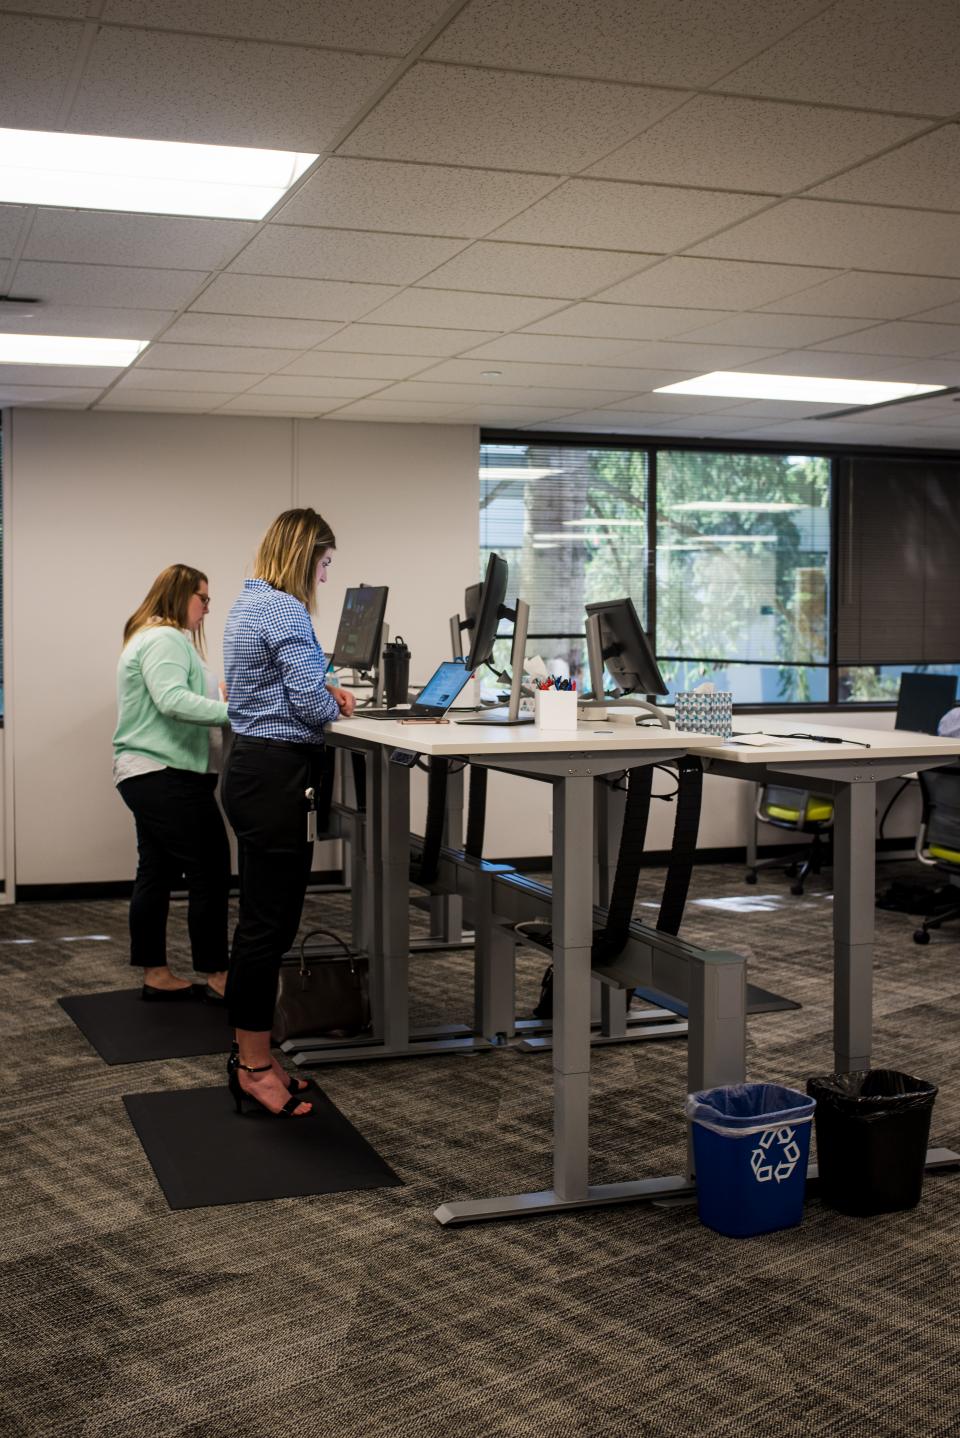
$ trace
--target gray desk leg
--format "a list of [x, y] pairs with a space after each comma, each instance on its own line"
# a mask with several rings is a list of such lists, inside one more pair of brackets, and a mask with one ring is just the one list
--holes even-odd
[[515, 937], [494, 922], [492, 889], [494, 875], [478, 871], [475, 877], [474, 893], [475, 973], [475, 1011], [474, 1026], [476, 1033], [496, 1043], [514, 1036], [516, 1029], [516, 955], [517, 943]]
[[554, 1004], [553, 1059], [555, 1094], [554, 1190], [560, 1202], [586, 1199], [588, 1188], [588, 1124], [590, 1045], [592, 916], [593, 882], [591, 856], [593, 781], [589, 778], [567, 777], [554, 784], [554, 888], [553, 921]]
[[408, 985], [409, 953], [410, 773], [406, 766], [390, 762], [390, 749], [380, 748], [379, 753], [381, 790], [379, 797], [381, 848], [381, 869], [383, 877], [382, 906], [382, 964], [384, 1043], [390, 1048], [405, 1046], [409, 1041]]
[[871, 1055], [875, 872], [875, 783], [865, 782], [839, 786], [834, 797], [834, 1039], [836, 1070], [840, 1072], [869, 1068]]
[[751, 807], [748, 820], [746, 850], [746, 866], [748, 871], [754, 869], [758, 860], [758, 822], [756, 813], [761, 786], [753, 783], [750, 787], [751, 795]]
[[[594, 790], [595, 816], [595, 871], [594, 902], [604, 908], [609, 904], [625, 806], [625, 795], [602, 780], [596, 780]], [[592, 1019], [599, 1023], [602, 1037], [619, 1038], [626, 1036], [630, 991], [595, 984], [592, 1001]]]

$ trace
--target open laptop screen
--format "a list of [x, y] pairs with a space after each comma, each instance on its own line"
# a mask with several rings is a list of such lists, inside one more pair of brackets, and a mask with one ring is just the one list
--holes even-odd
[[422, 713], [426, 710], [434, 711], [438, 714], [445, 713], [471, 678], [473, 671], [465, 666], [462, 660], [445, 662], [441, 664], [415, 699], [412, 708], [414, 712]]

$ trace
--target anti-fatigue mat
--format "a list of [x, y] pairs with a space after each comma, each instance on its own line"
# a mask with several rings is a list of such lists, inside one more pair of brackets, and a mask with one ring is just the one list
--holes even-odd
[[[746, 1011], [748, 1015], [784, 1011], [801, 1008], [802, 1004], [748, 983], [746, 995]], [[659, 1007], [665, 1008], [684, 1018], [688, 1016], [687, 1005], [682, 1001], [652, 988], [638, 987], [633, 992], [638, 996]]]
[[123, 1102], [171, 1210], [259, 1201], [401, 1185], [401, 1180], [327, 1097], [313, 1087], [303, 1095], [314, 1107], [310, 1116], [280, 1119], [248, 1104], [238, 1116], [225, 1083], [219, 1087], [126, 1095]]
[[232, 1037], [224, 1008], [197, 1000], [180, 1002], [142, 1001], [139, 988], [60, 998], [59, 1003], [105, 1062], [114, 1065], [215, 1054], [228, 1051]]

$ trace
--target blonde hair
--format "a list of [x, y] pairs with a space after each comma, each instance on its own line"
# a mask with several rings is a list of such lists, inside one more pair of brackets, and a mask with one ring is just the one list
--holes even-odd
[[[185, 564], [173, 564], [162, 571], [154, 581], [143, 601], [125, 623], [123, 634], [124, 646], [141, 629], [152, 626], [167, 626], [186, 630], [190, 599], [198, 590], [200, 583], [208, 583], [207, 575]], [[192, 635], [194, 644], [200, 653], [204, 654], [203, 621]]]
[[265, 581], [275, 589], [288, 593], [299, 600], [312, 612], [316, 594], [316, 565], [323, 551], [335, 547], [335, 537], [328, 523], [311, 508], [289, 510], [280, 514], [270, 525], [257, 550], [254, 566], [254, 577]]

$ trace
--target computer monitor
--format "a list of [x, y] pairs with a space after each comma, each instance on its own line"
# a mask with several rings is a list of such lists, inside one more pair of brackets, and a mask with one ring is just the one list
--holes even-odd
[[905, 672], [901, 675], [895, 724], [895, 729], [936, 735], [939, 721], [956, 703], [957, 676], [949, 675]]
[[[642, 627], [631, 598], [587, 604], [588, 628], [588, 656], [590, 660], [591, 684], [595, 699], [601, 699], [603, 692], [603, 666], [607, 669], [619, 691], [629, 695], [665, 695], [669, 692], [658, 667], [653, 650]], [[589, 644], [591, 621], [594, 617], [599, 629], [600, 654], [590, 654]]]
[[465, 660], [467, 667], [473, 670], [491, 662], [500, 619], [505, 603], [508, 578], [508, 567], [506, 561], [493, 552], [488, 559], [485, 576], [480, 586], [471, 586], [465, 594], [468, 630], [470, 637], [469, 651]]
[[338, 667], [362, 671], [376, 668], [379, 662], [383, 625], [388, 594], [388, 587], [361, 586], [347, 589], [344, 601], [334, 647], [333, 663]]

